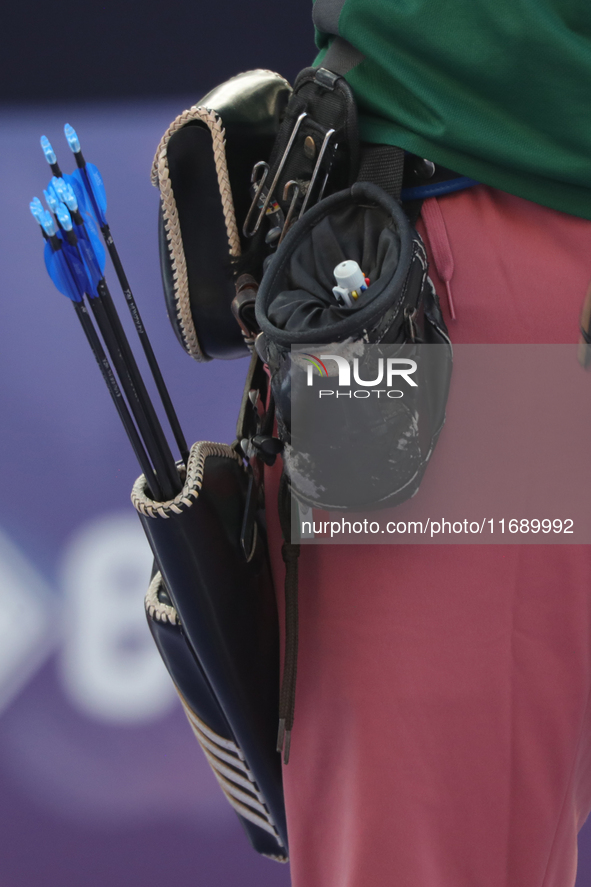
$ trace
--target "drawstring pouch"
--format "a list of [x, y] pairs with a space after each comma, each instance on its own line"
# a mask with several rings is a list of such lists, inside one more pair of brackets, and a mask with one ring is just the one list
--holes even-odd
[[[421, 240], [396, 199], [372, 182], [359, 181], [349, 188], [320, 201], [288, 233], [264, 275], [257, 297], [256, 316], [261, 331], [256, 348], [270, 369], [279, 437], [284, 443], [284, 467], [293, 494], [302, 504], [328, 510], [398, 505], [416, 493], [443, 424], [452, 366], [451, 346], [433, 285], [429, 279], [426, 253]], [[371, 396], [359, 400], [347, 390], [337, 392], [341, 361], [360, 379], [376, 379], [376, 366], [383, 368], [390, 359], [409, 369], [415, 364], [414, 384], [401, 399]], [[366, 277], [366, 287], [350, 305], [339, 303], [333, 294], [335, 268], [344, 261], [355, 261]], [[321, 380], [327, 396], [309, 397], [310, 365], [315, 359], [329, 376]], [[365, 387], [348, 381], [354, 392]]]

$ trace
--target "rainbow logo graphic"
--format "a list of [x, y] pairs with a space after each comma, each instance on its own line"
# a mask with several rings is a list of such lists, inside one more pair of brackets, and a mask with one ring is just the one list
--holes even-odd
[[325, 365], [320, 359], [315, 356], [311, 354], [304, 353], [300, 353], [299, 356], [300, 356], [311, 365], [316, 368], [321, 376], [328, 377], [328, 373]]

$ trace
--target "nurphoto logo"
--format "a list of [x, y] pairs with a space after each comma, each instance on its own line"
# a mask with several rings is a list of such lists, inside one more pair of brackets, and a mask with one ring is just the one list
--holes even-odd
[[[377, 362], [376, 376], [372, 379], [360, 379], [359, 357], [351, 361], [341, 355], [333, 354], [322, 354], [318, 356], [307, 353], [299, 354], [307, 364], [307, 387], [315, 385], [313, 379], [315, 370], [322, 379], [337, 377], [329, 372], [324, 362], [330, 360], [336, 362], [338, 379], [337, 389], [318, 389], [319, 398], [332, 396], [341, 397], [369, 398], [373, 394], [379, 398], [382, 394], [390, 398], [397, 399], [404, 397], [404, 391], [394, 388], [395, 380], [399, 385], [401, 380], [411, 387], [419, 387], [411, 376], [418, 370], [416, 361], [406, 358], [379, 358]], [[354, 390], [342, 391], [338, 389], [351, 389], [351, 372], [355, 384], [363, 387]], [[386, 388], [378, 388], [383, 382]]]

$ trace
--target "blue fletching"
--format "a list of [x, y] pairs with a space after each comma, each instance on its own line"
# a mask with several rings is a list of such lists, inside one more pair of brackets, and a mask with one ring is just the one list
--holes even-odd
[[89, 211], [82, 213], [84, 222], [84, 226], [76, 226], [76, 234], [80, 237], [79, 229], [83, 229], [83, 234], [90, 243], [92, 247], [96, 260], [103, 276], [104, 276], [106, 261], [106, 251], [92, 215]]
[[[80, 170], [76, 170], [73, 174], [64, 176], [64, 180], [73, 193], [84, 222], [84, 229], [90, 242], [103, 276], [106, 262], [106, 252], [97, 228], [97, 222], [90, 199], [79, 175]], [[80, 226], [75, 225], [75, 232], [80, 240]], [[66, 198], [64, 201], [70, 210], [73, 211], [73, 207]]]
[[66, 256], [68, 265], [72, 274], [75, 279], [77, 288], [80, 293], [86, 293], [93, 297], [98, 295], [95, 285], [79, 252], [79, 247], [69, 244], [66, 240], [62, 238], [62, 248], [61, 252]]
[[106, 193], [102, 177], [97, 167], [93, 164], [87, 163], [85, 167], [85, 171], [89, 179], [93, 194], [100, 210], [102, 212], [104, 220], [101, 224], [105, 224], [106, 220], [105, 216], [107, 208], [107, 202]]
[[76, 283], [71, 273], [62, 250], [54, 252], [50, 244], [45, 243], [44, 258], [47, 271], [57, 289], [63, 294], [75, 302], [81, 302], [83, 297], [82, 293], [78, 291]]
[[54, 221], [50, 213], [46, 209], [40, 219], [40, 223], [48, 236], [52, 236], [56, 234], [56, 226]]
[[56, 214], [59, 222], [63, 229], [67, 231], [72, 231], [73, 225], [69, 210], [63, 203], [59, 202], [57, 207]]
[[68, 174], [63, 177], [65, 182], [71, 186], [76, 198], [80, 212], [85, 213], [93, 213], [91, 201], [87, 195], [86, 190], [78, 174], [79, 170], [75, 170], [73, 174]]
[[87, 163], [83, 169], [77, 168], [68, 178], [74, 189], [78, 198], [79, 204], [82, 202], [80, 198], [80, 191], [82, 191], [86, 199], [86, 203], [91, 210], [99, 227], [106, 225], [106, 214], [107, 204], [105, 188], [99, 170], [93, 164]]
[[40, 143], [44, 154], [47, 161], [50, 165], [55, 164], [57, 159], [52, 147], [47, 137], [43, 135], [40, 140]]
[[92, 283], [92, 291], [87, 287], [86, 291], [91, 295], [98, 295], [97, 286], [103, 277], [102, 271], [89, 238], [88, 238], [83, 226], [76, 226], [76, 233], [78, 237], [78, 246], [79, 252], [83, 260], [87, 276]]
[[75, 131], [72, 126], [66, 123], [64, 127], [64, 132], [69, 146], [73, 153], [78, 153], [81, 149], [79, 140]]
[[53, 188], [50, 183], [47, 190], [44, 190], [44, 196], [47, 204], [49, 208], [53, 214], [57, 214], [57, 209], [60, 202]]
[[29, 207], [32, 214], [41, 226], [41, 218], [45, 211], [41, 202], [39, 198], [34, 197], [32, 201], [30, 202]]

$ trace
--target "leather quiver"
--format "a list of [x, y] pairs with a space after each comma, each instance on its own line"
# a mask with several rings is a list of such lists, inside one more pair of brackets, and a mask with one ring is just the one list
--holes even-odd
[[256, 850], [284, 862], [288, 855], [280, 760], [276, 751], [279, 675], [279, 639], [277, 613], [264, 533], [256, 518], [249, 532], [246, 552], [244, 522], [251, 485], [242, 459], [228, 445], [200, 442], [191, 447], [183, 490], [170, 502], [153, 502], [146, 493], [143, 475], [135, 483], [131, 496], [151, 546], [158, 569], [147, 596], [147, 613], [153, 636], [180, 695], [191, 725], [226, 795], [241, 818]]

